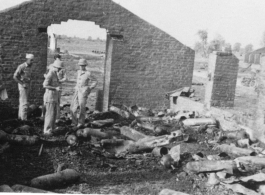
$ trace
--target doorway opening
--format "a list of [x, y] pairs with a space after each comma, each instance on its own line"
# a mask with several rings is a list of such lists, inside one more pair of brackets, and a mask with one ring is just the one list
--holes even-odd
[[63, 83], [63, 87], [60, 105], [70, 104], [72, 100], [74, 92], [74, 88], [76, 84], [77, 70], [79, 69], [78, 63], [79, 59], [83, 58], [87, 60], [89, 65], [87, 66], [87, 70], [89, 70], [93, 76], [97, 79], [98, 83], [96, 87], [90, 94], [87, 101], [87, 106], [91, 111], [95, 110], [99, 93], [97, 92], [103, 90], [103, 82], [105, 68], [105, 64], [106, 42], [107, 34], [106, 29], [103, 29], [96, 25], [92, 22], [75, 20], [68, 20], [67, 22], [63, 22], [60, 24], [53, 24], [47, 28], [48, 34], [48, 43], [47, 62], [47, 66], [53, 63], [55, 54], [60, 54], [66, 70], [67, 81]]

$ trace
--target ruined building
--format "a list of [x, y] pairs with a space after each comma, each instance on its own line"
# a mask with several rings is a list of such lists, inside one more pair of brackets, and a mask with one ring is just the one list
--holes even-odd
[[194, 51], [166, 33], [145, 21], [119, 5], [110, 0], [32, 0], [3, 11], [0, 14], [0, 35], [1, 53], [3, 69], [2, 74], [8, 90], [9, 100], [1, 103], [1, 109], [5, 106], [18, 107], [18, 92], [17, 85], [12, 77], [14, 72], [18, 65], [24, 62], [25, 58], [25, 53], [33, 53], [35, 56], [35, 63], [33, 66], [33, 76], [30, 99], [30, 103], [42, 104], [44, 91], [42, 84], [44, 79], [42, 74], [46, 71], [47, 57], [47, 46], [48, 40], [47, 27], [53, 24], [59, 24], [70, 19], [75, 20], [91, 21], [108, 31], [107, 39], [106, 54], [103, 97], [103, 106], [105, 110], [109, 103], [122, 103], [128, 105], [137, 104], [141, 106], [156, 108], [166, 107], [169, 102], [164, 97], [166, 92], [185, 86], [191, 86], [194, 61]]

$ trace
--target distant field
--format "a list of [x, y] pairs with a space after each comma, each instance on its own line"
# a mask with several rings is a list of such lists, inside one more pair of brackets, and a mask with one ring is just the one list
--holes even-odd
[[102, 41], [95, 41], [82, 39], [78, 39], [70, 38], [72, 39], [65, 38], [67, 39], [58, 39], [58, 47], [59, 47], [61, 51], [66, 50], [71, 53], [78, 54], [93, 54], [92, 51], [94, 50], [101, 51], [105, 51], [106, 43]]
[[[62, 58], [65, 63], [65, 66], [67, 74], [68, 81], [65, 83], [63, 85], [62, 99], [61, 104], [70, 103], [72, 99], [74, 93], [74, 89], [76, 82], [77, 71], [80, 67], [77, 65], [79, 58], [85, 58], [88, 62], [87, 70], [91, 71], [92, 75], [98, 80], [98, 84], [95, 90], [92, 91], [88, 98], [87, 107], [92, 110], [96, 109], [95, 108], [96, 96], [96, 90], [103, 90], [103, 81], [105, 54], [96, 54], [92, 52], [93, 50], [105, 52], [105, 42], [99, 41], [94, 41], [82, 39], [67, 38], [65, 39], [58, 39], [57, 44], [61, 51], [67, 50], [69, 53], [69, 55], [65, 54], [62, 54]], [[53, 62], [52, 55], [48, 60], [48, 64]]]

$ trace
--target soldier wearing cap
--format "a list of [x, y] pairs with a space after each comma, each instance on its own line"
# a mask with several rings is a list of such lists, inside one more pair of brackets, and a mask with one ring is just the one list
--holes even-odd
[[31, 71], [32, 71], [31, 67], [33, 63], [34, 55], [32, 54], [26, 54], [26, 62], [18, 66], [15, 72], [13, 77], [16, 82], [18, 83], [19, 95], [19, 109], [18, 118], [22, 120], [27, 120], [28, 104], [28, 100], [30, 84], [31, 76]]
[[[72, 101], [70, 109], [71, 111], [72, 121], [73, 125], [77, 125], [79, 127], [83, 126], [85, 122], [86, 112], [86, 106], [88, 95], [90, 94], [91, 90], [95, 88], [97, 84], [97, 80], [93, 77], [92, 77], [90, 71], [86, 70], [86, 66], [88, 65], [87, 61], [84, 59], [80, 59], [78, 63], [79, 67], [80, 65], [80, 70], [78, 70], [77, 75], [77, 84], [76, 84], [74, 96]], [[79, 106], [80, 110], [79, 118], [77, 118], [77, 112]]]
[[59, 98], [59, 93], [61, 89], [59, 81], [58, 74], [57, 74], [60, 70], [64, 68], [63, 66], [63, 62], [58, 60], [54, 60], [53, 67], [51, 68], [46, 76], [44, 81], [43, 86], [46, 90], [44, 96], [44, 102], [46, 110], [44, 124], [44, 134], [48, 135], [51, 134], [55, 127], [55, 123], [57, 112], [57, 107]]
[[[66, 81], [67, 80], [66, 76], [66, 72], [64, 68], [62, 69], [58, 72], [57, 73], [59, 81], [60, 87], [62, 87], [62, 83]], [[58, 95], [57, 113], [56, 118], [57, 120], [60, 119], [60, 106], [61, 94], [61, 90]], [[50, 64], [47, 68], [46, 74], [44, 74], [44, 78], [46, 78], [47, 74], [48, 74], [49, 70], [53, 68], [53, 64]], [[61, 55], [59, 54], [55, 54], [54, 57], [55, 62], [57, 60], [61, 61]], [[42, 116], [44, 116], [46, 111], [45, 104], [45, 102], [43, 106]]]

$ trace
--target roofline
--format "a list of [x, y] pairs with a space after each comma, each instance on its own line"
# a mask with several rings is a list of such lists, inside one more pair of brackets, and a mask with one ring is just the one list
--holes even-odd
[[0, 14], [8, 12], [15, 9], [20, 8], [20, 7], [33, 2], [35, 0], [28, 0], [26, 1], [21, 3], [17, 5], [13, 6], [10, 7], [0, 11]]
[[[149, 22], [137, 15], [121, 5], [117, 3], [112, 0], [111, 0], [112, 2], [113, 3], [121, 7], [126, 10], [132, 14], [136, 17], [153, 27], [161, 31], [171, 38], [178, 42], [182, 45], [194, 52], [194, 48], [193, 50], [190, 46], [188, 46], [180, 41], [176, 38], [171, 35], [167, 32], [166, 33], [163, 29], [159, 28], [155, 25]], [[26, 1], [21, 3], [17, 5], [13, 6], [10, 7], [0, 11], [0, 15], [19, 8], [28, 4], [30, 4], [34, 2], [36, 0], [28, 0]]]

